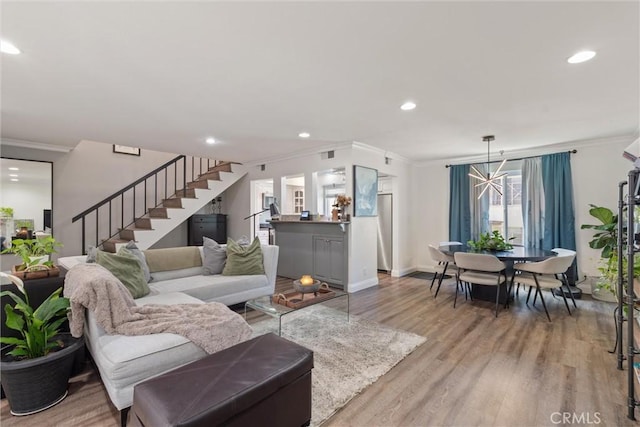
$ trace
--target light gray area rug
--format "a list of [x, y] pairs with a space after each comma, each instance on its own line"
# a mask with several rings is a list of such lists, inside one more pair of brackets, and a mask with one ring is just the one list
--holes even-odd
[[[282, 331], [282, 336], [314, 351], [314, 368], [312, 372], [312, 426], [318, 426], [360, 392], [387, 372], [427, 339], [422, 336], [388, 327], [351, 315], [348, 323], [346, 313], [319, 305], [315, 305], [284, 316]], [[277, 319], [259, 321], [251, 325], [255, 336], [274, 331], [277, 326]]]

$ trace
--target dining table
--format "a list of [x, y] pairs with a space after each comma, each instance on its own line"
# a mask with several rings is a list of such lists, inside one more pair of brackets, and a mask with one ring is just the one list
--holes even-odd
[[[438, 246], [443, 253], [453, 256], [456, 252], [489, 254], [494, 255], [506, 264], [506, 270], [507, 280], [510, 281], [512, 275], [514, 262], [538, 262], [558, 255], [555, 252], [539, 248], [530, 247], [519, 245], [513, 245], [512, 249], [500, 251], [479, 250], [471, 247], [465, 244], [450, 244]], [[472, 288], [472, 294], [473, 298], [489, 301], [495, 301], [495, 290], [493, 286], [475, 285]], [[504, 304], [507, 300], [507, 286], [501, 286], [500, 290], [499, 303]]]

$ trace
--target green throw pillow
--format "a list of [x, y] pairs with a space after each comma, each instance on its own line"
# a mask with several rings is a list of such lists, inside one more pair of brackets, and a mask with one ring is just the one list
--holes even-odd
[[225, 266], [221, 275], [231, 276], [240, 275], [254, 275], [265, 274], [263, 263], [263, 257], [261, 249], [261, 245], [259, 239], [255, 238], [251, 245], [247, 246], [242, 246], [231, 239], [227, 239], [227, 258]]
[[97, 264], [101, 265], [111, 272], [117, 278], [118, 278], [129, 291], [134, 299], [142, 297], [149, 294], [150, 290], [144, 276], [143, 270], [137, 257], [128, 249], [122, 247], [117, 254], [110, 253], [102, 251], [97, 252], [96, 260]]

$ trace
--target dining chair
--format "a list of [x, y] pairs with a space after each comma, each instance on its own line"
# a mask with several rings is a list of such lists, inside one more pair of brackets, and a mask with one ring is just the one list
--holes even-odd
[[[530, 287], [526, 301], [528, 305], [531, 293], [531, 290], [535, 288], [534, 305], [537, 296], [540, 296], [544, 308], [549, 322], [551, 319], [542, 293], [542, 289], [548, 289], [552, 290], [561, 287], [567, 283], [566, 276], [566, 271], [573, 262], [575, 258], [575, 251], [573, 254], [567, 253], [538, 262], [524, 263], [514, 265], [514, 269], [511, 281], [510, 290], [516, 282]], [[564, 291], [560, 292], [570, 316], [572, 314]], [[572, 293], [569, 293], [573, 301], [574, 306], [577, 307]]]
[[448, 268], [452, 266], [452, 271], [455, 267], [455, 262], [453, 256], [445, 254], [433, 245], [429, 245], [428, 248], [430, 256], [437, 264], [433, 266], [435, 275], [433, 276], [430, 288], [431, 290], [435, 282], [436, 278], [438, 279], [438, 284], [434, 298], [436, 298]]
[[[562, 248], [554, 248], [550, 251], [557, 253], [559, 257], [560, 256], [573, 256], [575, 257], [577, 253], [573, 250]], [[573, 262], [563, 274], [562, 272], [562, 277], [564, 280], [565, 285], [569, 286], [569, 284], [567, 276], [567, 272], [572, 265], [573, 267]], [[568, 293], [570, 294], [574, 307], [577, 308], [576, 302], [572, 291]]]
[[[500, 286], [507, 283], [506, 270], [506, 265], [494, 255], [488, 254], [469, 253], [455, 252], [454, 258], [458, 271], [456, 278], [458, 284], [464, 283], [468, 289], [469, 284], [475, 284], [489, 286], [496, 286], [496, 297], [495, 316], [498, 317], [498, 311], [500, 291]], [[456, 305], [458, 292], [458, 286], [457, 285], [454, 303], [454, 309]], [[506, 308], [508, 304], [508, 297], [504, 307]]]

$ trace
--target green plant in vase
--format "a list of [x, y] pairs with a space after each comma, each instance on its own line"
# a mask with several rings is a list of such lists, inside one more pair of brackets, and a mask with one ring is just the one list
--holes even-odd
[[468, 246], [476, 250], [502, 251], [509, 250], [513, 249], [513, 245], [507, 241], [515, 239], [513, 237], [508, 239], [508, 240], [503, 237], [499, 231], [495, 230], [492, 233], [488, 232], [480, 234], [479, 238], [476, 240], [471, 240], [467, 242]]
[[10, 291], [0, 291], [0, 296], [8, 296], [14, 301], [15, 305], [6, 304], [4, 308], [6, 316], [6, 326], [19, 332], [20, 337], [0, 337], [0, 343], [12, 345], [13, 349], [6, 353], [18, 359], [30, 359], [45, 356], [51, 351], [59, 348], [63, 345], [57, 338], [60, 333], [60, 327], [66, 319], [66, 314], [69, 308], [69, 299], [61, 296], [62, 288], [56, 289], [40, 306], [35, 309], [31, 306], [22, 281], [14, 276], [2, 274], [11, 278], [22, 294], [22, 297]]
[[[600, 224], [585, 224], [581, 225], [581, 229], [590, 229], [596, 231], [589, 243], [590, 248], [601, 250], [601, 265], [598, 269], [601, 275], [596, 285], [596, 289], [605, 289], [615, 295], [616, 291], [618, 276], [618, 261], [616, 252], [616, 248], [618, 236], [617, 232], [618, 222], [618, 217], [608, 208], [590, 204], [589, 214], [600, 222]], [[626, 266], [626, 258], [622, 261]]]
[[0, 207], [0, 217], [9, 218], [13, 218], [14, 213], [14, 209], [10, 207]]
[[27, 415], [47, 409], [64, 399], [67, 394], [69, 378], [71, 374], [76, 352], [83, 348], [83, 340], [73, 338], [68, 332], [64, 332], [66, 317], [70, 304], [68, 299], [61, 296], [62, 287], [50, 294], [37, 308], [31, 305], [23, 283], [18, 277], [0, 272], [0, 276], [9, 278], [17, 288], [18, 293], [8, 290], [0, 292], [0, 296], [12, 300], [4, 306], [6, 317], [5, 325], [12, 333], [1, 337], [0, 341], [3, 345], [0, 360], [0, 379], [10, 407], [11, 413], [15, 415]]
[[12, 240], [11, 246], [0, 253], [4, 254], [11, 253], [21, 258], [22, 262], [16, 269], [18, 271], [23, 271], [35, 266], [40, 265], [51, 267], [52, 265], [51, 261], [42, 262], [42, 258], [57, 252], [58, 248], [64, 245], [51, 236], [46, 236], [41, 238], [29, 239], [16, 239]]

